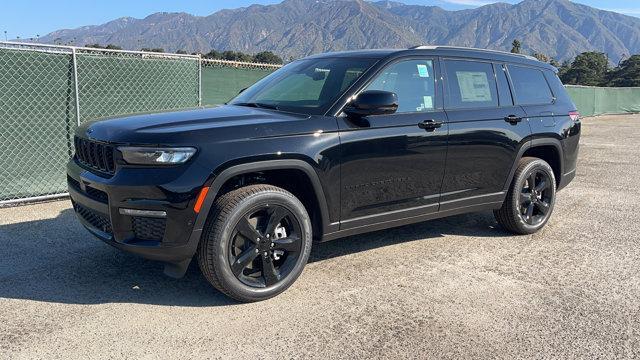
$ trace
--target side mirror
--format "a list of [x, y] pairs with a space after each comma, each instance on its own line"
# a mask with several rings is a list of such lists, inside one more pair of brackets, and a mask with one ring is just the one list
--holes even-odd
[[317, 71], [313, 74], [312, 78], [314, 81], [318, 81], [323, 80], [326, 78], [326, 72], [322, 71]]
[[397, 95], [393, 92], [374, 90], [370, 90], [361, 93], [346, 106], [343, 110], [348, 116], [355, 117], [363, 117], [371, 115], [376, 115], [391, 114], [396, 112], [398, 108], [398, 102]]

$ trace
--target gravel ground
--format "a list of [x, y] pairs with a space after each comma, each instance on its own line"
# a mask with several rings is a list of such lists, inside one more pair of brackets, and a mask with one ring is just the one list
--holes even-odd
[[559, 194], [553, 217], [544, 230], [532, 236], [512, 236], [499, 229], [490, 213], [469, 214], [315, 245], [310, 264], [291, 289], [270, 301], [250, 304], [236, 304], [211, 288], [193, 265], [184, 279], [174, 280], [161, 275], [162, 265], [119, 252], [95, 239], [77, 223], [68, 200], [0, 210], [0, 358], [88, 359], [93, 358], [362, 358], [366, 357], [441, 358], [631, 358], [640, 356], [640, 224], [635, 209], [640, 202], [637, 186], [640, 169], [640, 116], [585, 118], [577, 178]]

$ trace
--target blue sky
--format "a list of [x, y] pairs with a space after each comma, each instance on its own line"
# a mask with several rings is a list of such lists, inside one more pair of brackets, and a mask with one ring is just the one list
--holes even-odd
[[[18, 37], [29, 38], [46, 34], [54, 30], [65, 28], [74, 28], [86, 25], [100, 24], [119, 17], [128, 16], [142, 18], [152, 13], [161, 11], [172, 12], [185, 12], [197, 15], [208, 15], [223, 8], [235, 8], [249, 5], [254, 3], [265, 4], [277, 3], [282, 0], [118, 0], [102, 1], [84, 0], [7, 0], [0, 3], [0, 35], [3, 39], [5, 30], [9, 39]], [[640, 16], [640, 0], [579, 0], [578, 2], [595, 7], [619, 12], [634, 16]], [[400, 0], [407, 4], [437, 5], [449, 10], [456, 10], [480, 6], [497, 1], [483, 0]], [[505, 0], [502, 2], [516, 3], [516, 0]]]

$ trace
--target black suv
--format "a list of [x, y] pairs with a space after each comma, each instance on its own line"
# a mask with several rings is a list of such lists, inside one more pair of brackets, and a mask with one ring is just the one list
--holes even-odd
[[580, 117], [552, 67], [527, 56], [467, 48], [423, 46], [404, 50], [375, 50], [322, 54], [289, 63], [245, 90], [223, 107], [106, 119], [81, 126], [75, 136], [75, 157], [67, 164], [69, 190], [75, 211], [85, 227], [99, 238], [120, 249], [165, 262], [165, 273], [178, 278], [184, 274], [194, 254], [207, 281], [225, 294], [241, 301], [255, 301], [275, 296], [289, 287], [303, 271], [313, 243], [468, 212], [493, 210], [498, 223], [511, 232], [530, 235], [544, 226], [552, 212], [557, 191], [567, 185], [575, 175], [580, 129]]

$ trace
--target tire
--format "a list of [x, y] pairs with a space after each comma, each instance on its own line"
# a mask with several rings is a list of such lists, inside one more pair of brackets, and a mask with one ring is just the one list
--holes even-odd
[[[525, 157], [520, 160], [505, 200], [501, 208], [494, 211], [495, 218], [502, 227], [511, 232], [522, 235], [534, 233], [544, 227], [553, 212], [556, 196], [556, 181], [552, 168], [542, 159], [530, 157]], [[532, 192], [530, 182], [534, 184]]]
[[304, 206], [294, 195], [283, 189], [274, 186], [258, 184], [236, 189], [221, 196], [215, 203], [208, 217], [197, 253], [198, 264], [204, 277], [217, 289], [228, 296], [242, 302], [251, 302], [265, 300], [281, 293], [291, 286], [302, 272], [308, 260], [312, 244], [312, 230], [310, 218]]

